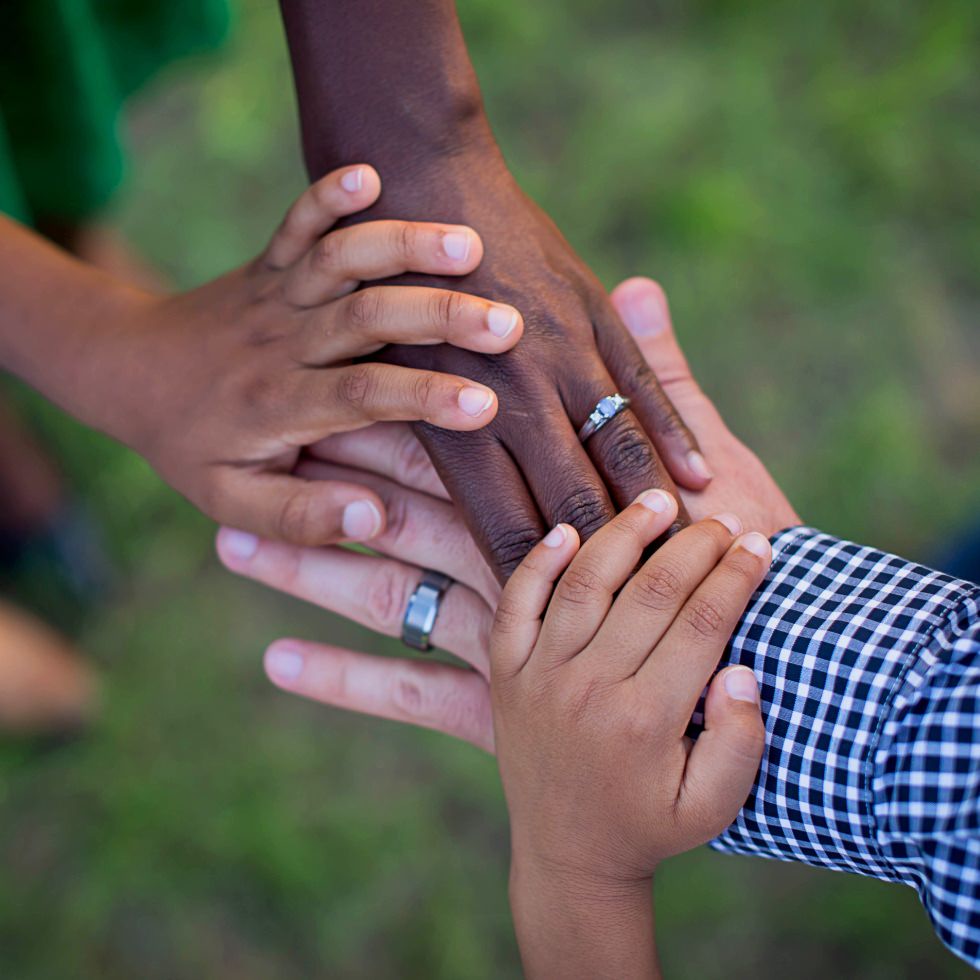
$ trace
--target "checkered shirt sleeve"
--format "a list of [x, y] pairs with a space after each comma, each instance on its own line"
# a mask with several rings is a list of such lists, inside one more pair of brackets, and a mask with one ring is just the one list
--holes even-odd
[[941, 939], [956, 953], [980, 969], [980, 588], [884, 553], [805, 528], [792, 528], [774, 537], [774, 564], [731, 640], [725, 662], [751, 666], [759, 680], [768, 737], [757, 784], [735, 822], [711, 845], [719, 850], [797, 861], [905, 883], [916, 888]]

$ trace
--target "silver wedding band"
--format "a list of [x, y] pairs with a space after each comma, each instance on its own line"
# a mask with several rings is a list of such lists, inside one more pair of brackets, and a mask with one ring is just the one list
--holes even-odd
[[618, 393], [614, 393], [601, 399], [593, 410], [584, 424], [579, 431], [578, 438], [583, 444], [592, 436], [630, 406], [630, 399], [623, 396]]
[[402, 625], [401, 639], [404, 644], [414, 649], [425, 652], [431, 649], [430, 639], [438, 614], [442, 598], [455, 580], [433, 570], [425, 570], [421, 580], [409, 599]]

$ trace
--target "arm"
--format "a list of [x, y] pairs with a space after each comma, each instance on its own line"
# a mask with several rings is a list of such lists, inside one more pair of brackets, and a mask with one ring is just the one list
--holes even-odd
[[[980, 768], [980, 742], [973, 735], [980, 678], [980, 589], [893, 556], [797, 526], [800, 520], [757, 457], [734, 437], [692, 377], [674, 336], [663, 293], [647, 280], [631, 280], [613, 293], [618, 307], [657, 372], [672, 379], [668, 391], [717, 465], [718, 475], [704, 492], [685, 496], [695, 518], [725, 510], [737, 512], [747, 528], [760, 529], [773, 540], [774, 564], [735, 631], [723, 662], [750, 666], [760, 680], [767, 733], [765, 756], [755, 787], [734, 823], [717, 839], [716, 847], [867, 874], [916, 886], [943, 942], [974, 965], [980, 965], [980, 848], [975, 831], [980, 821], [975, 775]], [[335, 463], [380, 471], [384, 493], [401, 500], [399, 526], [376, 543], [386, 557], [334, 556], [329, 574], [360, 572], [360, 593], [323, 595], [324, 566], [304, 558], [305, 573], [293, 578], [301, 552], [264, 543], [247, 564], [224, 558], [231, 568], [324, 605], [376, 629], [395, 635], [421, 565], [438, 568], [457, 578], [437, 622], [436, 642], [473, 665], [471, 672], [427, 662], [383, 660], [310, 643], [289, 645], [304, 667], [287, 675], [277, 672], [278, 643], [267, 654], [267, 671], [278, 686], [339, 706], [442, 730], [492, 751], [486, 637], [498, 594], [490, 588], [453, 508], [440, 498], [438, 482], [419, 483], [420, 464], [401, 431], [374, 433], [357, 448], [345, 437], [321, 448]], [[360, 675], [370, 674], [373, 698], [365, 701]], [[419, 486], [429, 493], [406, 497], [401, 483]]]
[[373, 222], [331, 231], [337, 219], [372, 204], [380, 192], [379, 176], [368, 166], [351, 166], [325, 177], [299, 198], [263, 253], [247, 265], [189, 293], [156, 296], [116, 281], [62, 252], [17, 223], [0, 216], [0, 367], [14, 373], [80, 419], [138, 450], [180, 491], [212, 517], [265, 535], [308, 543], [370, 538], [384, 528], [382, 500], [355, 479], [309, 482], [294, 472], [304, 446], [329, 434], [361, 428], [382, 417], [421, 419], [459, 429], [479, 428], [492, 418], [497, 406], [493, 390], [462, 378], [388, 365], [351, 363], [392, 341], [428, 344], [448, 341], [492, 354], [506, 350], [521, 336], [521, 320], [515, 309], [475, 297], [426, 288], [377, 286], [353, 292], [363, 280], [383, 278], [412, 268], [445, 273], [468, 271], [479, 261], [483, 244], [470, 228], [440, 224]]
[[[709, 477], [697, 446], [642, 359], [599, 284], [547, 217], [524, 196], [508, 171], [491, 133], [451, 0], [281, 0], [295, 72], [307, 165], [312, 175], [365, 154], [380, 169], [386, 189], [371, 216], [431, 215], [472, 225], [487, 243], [487, 254], [478, 271], [464, 280], [465, 289], [515, 305], [523, 312], [527, 330], [522, 343], [506, 357], [494, 361], [438, 347], [422, 352], [396, 347], [385, 354], [396, 363], [460, 373], [494, 386], [502, 407], [494, 423], [478, 436], [456, 437], [420, 425], [418, 432], [450, 494], [459, 502], [483, 553], [500, 574], [506, 575], [549, 524], [567, 520], [588, 536], [647, 486], [674, 488], [671, 475], [688, 487], [703, 487]], [[617, 390], [633, 399], [633, 406], [581, 446], [576, 433], [601, 398]]]
[[[650, 888], [655, 870], [664, 859], [702, 843], [729, 822], [744, 800], [758, 767], [763, 735], [757, 683], [749, 671], [738, 667], [714, 674], [726, 640], [772, 557], [767, 540], [758, 533], [743, 534], [731, 514], [705, 520], [684, 530], [644, 562], [641, 555], [676, 516], [677, 503], [660, 489], [647, 491], [582, 547], [572, 527], [559, 524], [534, 548], [503, 591], [490, 637], [491, 687], [497, 754], [511, 821], [511, 898], [524, 967], [529, 978], [647, 978], [658, 975]], [[685, 735], [691, 710], [707, 684], [706, 730], [695, 744]]]

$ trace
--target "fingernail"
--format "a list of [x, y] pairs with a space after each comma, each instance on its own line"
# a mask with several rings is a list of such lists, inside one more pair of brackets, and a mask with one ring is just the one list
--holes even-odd
[[274, 680], [287, 683], [295, 681], [302, 674], [305, 664], [305, 656], [298, 651], [290, 648], [280, 647], [273, 647], [266, 652], [265, 665], [268, 673]]
[[343, 189], [350, 193], [355, 193], [361, 190], [363, 185], [363, 168], [359, 167], [349, 171], [342, 176], [340, 182]]
[[458, 392], [458, 404], [462, 411], [472, 417], [480, 416], [489, 409], [493, 402], [493, 394], [485, 388], [465, 387]]
[[739, 539], [738, 545], [751, 553], [768, 560], [771, 556], [771, 547], [767, 538], [759, 532], [751, 532]]
[[653, 489], [642, 492], [636, 499], [635, 502], [652, 511], [658, 513], [664, 513], [670, 508], [672, 500], [669, 494], [660, 489]]
[[448, 232], [443, 235], [442, 246], [445, 255], [452, 260], [461, 262], [467, 259], [471, 248], [472, 236], [465, 232]]
[[728, 670], [724, 676], [724, 685], [727, 693], [733, 700], [745, 701], [758, 704], [760, 699], [757, 681], [751, 669], [747, 667], [740, 666]]
[[624, 320], [631, 333], [635, 336], [657, 336], [666, 330], [667, 322], [662, 304], [648, 292], [626, 303], [624, 311]]
[[240, 561], [248, 561], [254, 556], [258, 548], [259, 540], [255, 535], [238, 530], [226, 529], [222, 535], [221, 545], [224, 552], [233, 559]]
[[542, 540], [542, 544], [549, 548], [557, 548], [561, 546], [565, 540], [567, 533], [563, 525], [556, 525]]
[[358, 541], [369, 540], [378, 534], [382, 525], [382, 516], [375, 504], [369, 500], [359, 500], [348, 504], [344, 509], [342, 519], [342, 532], [347, 539]]
[[703, 479], [709, 480], [713, 477], [713, 473], [708, 466], [704, 457], [699, 451], [692, 451], [687, 454], [687, 463], [692, 472]]
[[492, 306], [487, 313], [487, 326], [490, 332], [499, 338], [503, 338], [509, 335], [517, 325], [519, 317], [517, 311], [510, 307], [504, 306]]
[[733, 536], [742, 532], [742, 525], [740, 519], [735, 515], [731, 513], [723, 513], [714, 516], [714, 520], [724, 525], [730, 531]]

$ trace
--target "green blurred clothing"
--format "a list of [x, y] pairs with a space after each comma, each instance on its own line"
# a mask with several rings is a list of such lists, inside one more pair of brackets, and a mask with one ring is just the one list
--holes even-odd
[[44, 218], [68, 223], [83, 220], [104, 206], [123, 179], [126, 158], [117, 132], [123, 101], [160, 69], [181, 56], [212, 49], [226, 36], [229, 20], [228, 0], [5, 0], [0, 11], [0, 210], [26, 222]]

